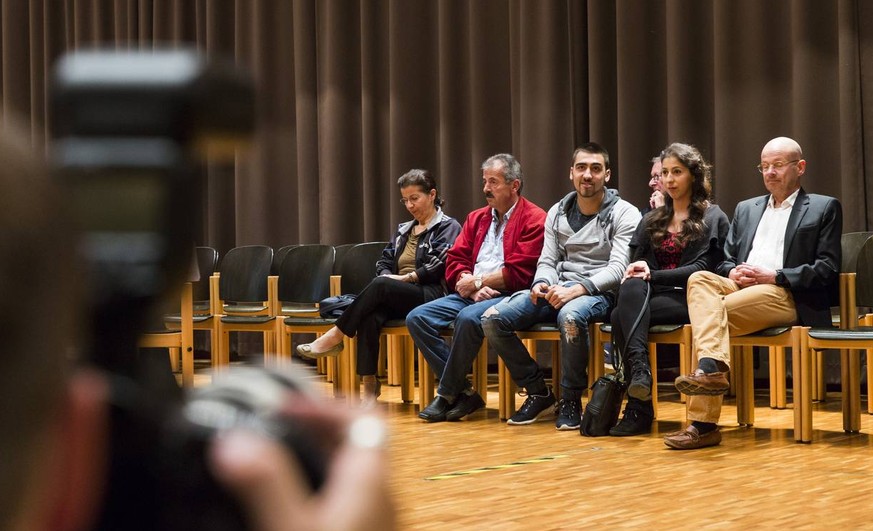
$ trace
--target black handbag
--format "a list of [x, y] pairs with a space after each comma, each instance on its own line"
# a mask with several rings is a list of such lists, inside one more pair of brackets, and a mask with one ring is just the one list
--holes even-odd
[[[623, 354], [613, 342], [615, 373], [600, 377], [590, 387], [590, 399], [583, 413], [580, 425], [580, 434], [584, 436], [595, 437], [608, 435], [610, 429], [617, 424], [622, 404], [627, 387], [623, 372]], [[643, 314], [647, 309], [651, 287], [646, 283], [647, 288], [644, 304], [630, 331], [626, 334], [626, 338], [630, 338], [638, 326]]]
[[350, 306], [354, 301], [357, 295], [353, 294], [346, 294], [342, 295], [329, 297], [319, 302], [319, 314], [322, 319], [335, 319], [340, 317], [346, 308]]

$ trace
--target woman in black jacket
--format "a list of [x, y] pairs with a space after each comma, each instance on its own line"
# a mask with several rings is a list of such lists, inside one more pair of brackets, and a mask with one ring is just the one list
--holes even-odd
[[383, 251], [382, 257], [376, 264], [376, 278], [362, 291], [329, 331], [311, 343], [298, 346], [297, 350], [300, 355], [313, 358], [336, 354], [342, 350], [344, 336], [353, 337], [358, 336], [357, 371], [363, 382], [363, 400], [365, 405], [371, 405], [380, 394], [381, 383], [375, 376], [378, 362], [380, 329], [387, 320], [404, 318], [408, 312], [419, 305], [445, 295], [446, 283], [444, 278], [446, 253], [461, 230], [460, 223], [445, 214], [440, 207], [444, 203], [437, 193], [436, 184], [429, 171], [414, 169], [401, 176], [398, 182], [403, 203], [414, 219], [399, 226], [394, 238]]
[[[653, 421], [652, 380], [648, 351], [648, 330], [651, 324], [689, 323], [685, 289], [689, 276], [696, 271], [713, 270], [723, 258], [723, 248], [729, 225], [728, 218], [718, 206], [711, 203], [711, 167], [696, 148], [687, 144], [673, 143], [665, 148], [660, 155], [662, 166], [661, 183], [665, 197], [665, 204], [647, 214], [640, 223], [630, 244], [630, 259], [611, 318], [613, 329], [613, 345], [620, 348], [626, 376], [630, 375], [627, 404], [622, 420], [609, 431], [612, 436], [636, 435], [649, 432]], [[627, 335], [639, 315], [640, 321], [633, 334]], [[645, 304], [646, 290], [650, 290], [650, 304]]]

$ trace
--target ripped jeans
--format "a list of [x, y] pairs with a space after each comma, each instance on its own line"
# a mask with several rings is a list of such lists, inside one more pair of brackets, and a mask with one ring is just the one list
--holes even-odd
[[535, 306], [530, 300], [529, 289], [516, 293], [486, 311], [481, 320], [483, 330], [491, 348], [502, 358], [515, 383], [532, 394], [540, 394], [546, 387], [543, 374], [536, 360], [532, 358], [515, 332], [541, 322], [557, 322], [561, 333], [561, 367], [562, 371], [561, 388], [580, 392], [586, 389], [588, 382], [587, 373], [589, 340], [588, 333], [589, 323], [605, 319], [610, 306], [610, 299], [603, 295], [584, 295], [570, 301], [559, 310], [543, 302]]

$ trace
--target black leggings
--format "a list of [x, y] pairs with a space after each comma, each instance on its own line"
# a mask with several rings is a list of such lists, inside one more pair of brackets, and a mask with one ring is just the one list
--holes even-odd
[[380, 331], [385, 322], [391, 319], [405, 318], [409, 311], [426, 302], [426, 291], [419, 285], [380, 276], [371, 281], [344, 312], [335, 324], [348, 337], [358, 337], [357, 360], [357, 375], [376, 375], [380, 342]]
[[686, 291], [668, 286], [649, 285], [652, 290], [648, 309], [644, 311], [639, 324], [631, 337], [625, 337], [625, 332], [630, 330], [638, 316], [645, 300], [646, 281], [638, 278], [629, 278], [619, 288], [616, 306], [611, 315], [613, 346], [618, 345], [623, 355], [622, 360], [626, 365], [628, 360], [639, 355], [648, 361], [648, 330], [651, 325], [666, 324], [689, 324], [688, 309], [686, 299]]

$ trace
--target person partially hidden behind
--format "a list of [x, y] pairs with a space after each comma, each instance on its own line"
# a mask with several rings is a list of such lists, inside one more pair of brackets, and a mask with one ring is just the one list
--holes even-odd
[[639, 210], [643, 216], [651, 211], [665, 205], [665, 196], [664, 187], [661, 180], [662, 172], [662, 165], [660, 155], [651, 159], [652, 166], [650, 172], [650, 177], [648, 185], [652, 191], [647, 206]]
[[[680, 143], [672, 143], [661, 152], [658, 166], [663, 168], [660, 182], [665, 192], [665, 205], [648, 213], [639, 225], [630, 244], [631, 262], [628, 266], [618, 294], [616, 308], [612, 311], [613, 345], [620, 345], [625, 374], [629, 377], [628, 402], [621, 421], [608, 432], [613, 436], [627, 436], [649, 433], [654, 417], [652, 401], [652, 368], [649, 363], [648, 332], [651, 325], [688, 323], [688, 311], [686, 299], [686, 283], [692, 273], [705, 270], [712, 271], [723, 259], [723, 248], [729, 225], [728, 217], [718, 206], [711, 203], [711, 167], [695, 147]], [[639, 316], [639, 324], [632, 334], [628, 334]], [[648, 289], [649, 303], [645, 304]]]
[[384, 323], [390, 319], [404, 318], [414, 307], [446, 295], [445, 266], [447, 252], [460, 232], [461, 226], [455, 219], [445, 214], [441, 208], [443, 201], [440, 197], [434, 179], [427, 170], [413, 169], [399, 178], [397, 184], [400, 190], [402, 202], [414, 219], [400, 224], [394, 237], [383, 250], [382, 256], [376, 264], [376, 278], [371, 281], [337, 320], [335, 326], [312, 343], [299, 345], [296, 349], [301, 356], [315, 358], [335, 354], [342, 350], [344, 337], [358, 336], [357, 373], [361, 376], [363, 385], [362, 407], [373, 406], [380, 393], [381, 383], [376, 376], [379, 353], [380, 331]]
[[[32, 161], [27, 148], [12, 145], [10, 138], [30, 138], [27, 134], [0, 136], [0, 186], [4, 191], [0, 203], [0, 283], [4, 297], [17, 303], [0, 306], [0, 318], [6, 326], [0, 363], [0, 451], [0, 529], [70, 531], [94, 528], [101, 510], [109, 456], [109, 380], [102, 371], [72, 364], [69, 352], [82, 333], [85, 308], [75, 250], [76, 240], [57, 191], [52, 188], [42, 169]], [[240, 429], [213, 440], [205, 459], [217, 480], [239, 499], [253, 530], [274, 531], [300, 529], [391, 529], [395, 525], [384, 454], [373, 442], [361, 437], [341, 437], [324, 485], [317, 493], [311, 493], [299, 462], [278, 442]], [[306, 416], [322, 425], [321, 433], [354, 434], [350, 424], [365, 419], [323, 404], [291, 400], [287, 413]], [[35, 316], [43, 312], [46, 301], [52, 301], [51, 327]]]
[[698, 356], [698, 368], [693, 374], [678, 377], [674, 383], [679, 391], [688, 395], [688, 419], [692, 421], [684, 430], [667, 434], [664, 440], [668, 447], [676, 449], [696, 449], [720, 444], [721, 436], [718, 425], [723, 395], [730, 387], [726, 374], [729, 369], [730, 337], [748, 334], [770, 327], [800, 324], [806, 326], [831, 326], [830, 306], [836, 299], [836, 290], [841, 261], [842, 210], [839, 201], [832, 197], [807, 193], [800, 185], [807, 166], [800, 145], [791, 138], [779, 137], [771, 140], [763, 147], [759, 169], [769, 194], [740, 202], [737, 206], [725, 244], [725, 258], [715, 272], [695, 272], [688, 281], [688, 307], [694, 343]]
[[[480, 318], [485, 311], [509, 294], [530, 284], [542, 248], [545, 213], [541, 208], [521, 196], [523, 175], [520, 163], [511, 154], [496, 154], [482, 163], [482, 184], [487, 206], [473, 211], [467, 216], [461, 232], [447, 256], [446, 278], [453, 293], [412, 310], [407, 317], [406, 324], [415, 343], [434, 372], [440, 379], [437, 395], [429, 405], [419, 412], [419, 417], [429, 422], [457, 420], [485, 406], [485, 401], [466, 377], [484, 339]], [[454, 326], [451, 350], [447, 347], [440, 333], [453, 322]]]
[[588, 327], [591, 322], [605, 319], [614, 299], [614, 291], [618, 286], [628, 262], [628, 245], [640, 219], [639, 210], [620, 198], [616, 190], [607, 188], [611, 175], [608, 151], [593, 141], [577, 148], [572, 155], [568, 178], [574, 189], [549, 209], [545, 225], [545, 240], [531, 288], [517, 293], [484, 313], [482, 325], [489, 343], [503, 360], [515, 383], [526, 390], [527, 397], [521, 408], [506, 422], [511, 425], [528, 425], [551, 413], [557, 397], [546, 384], [543, 372], [515, 333], [540, 322], [557, 323], [561, 338], [561, 400], [557, 406], [556, 430], [579, 430], [581, 418], [581, 396], [588, 384]]

